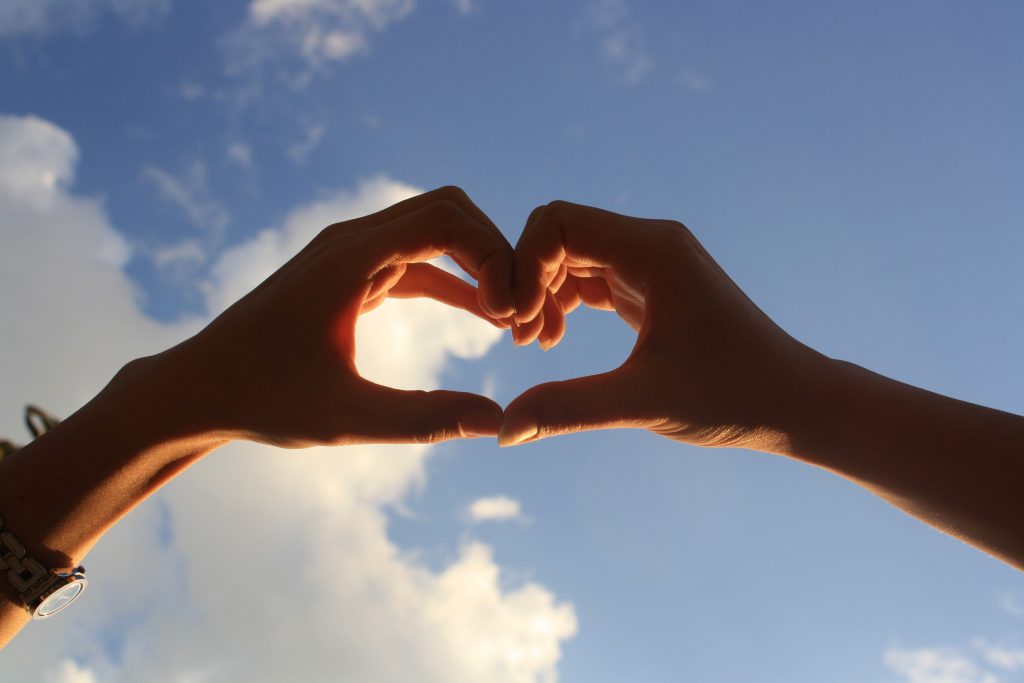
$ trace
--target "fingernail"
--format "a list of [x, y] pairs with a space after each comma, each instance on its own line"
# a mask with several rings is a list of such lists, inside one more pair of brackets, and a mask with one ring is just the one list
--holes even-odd
[[505, 319], [510, 317], [514, 314], [514, 309], [510, 307], [500, 308], [494, 308], [487, 302], [483, 296], [479, 296], [478, 302], [482, 310], [491, 317], [497, 319]]
[[538, 435], [539, 431], [538, 425], [532, 417], [525, 415], [516, 415], [510, 418], [506, 417], [502, 423], [498, 435], [498, 446], [503, 447], [518, 445]]
[[531, 317], [524, 314], [521, 314], [517, 311], [514, 316], [517, 323], [521, 324], [525, 324], [533, 320], [535, 316]]
[[520, 336], [521, 336], [520, 327], [517, 323], [513, 320], [511, 327], [511, 331], [513, 340], [513, 344], [517, 347], [521, 345]]
[[463, 416], [460, 422], [461, 429], [466, 436], [474, 437], [493, 436], [498, 434], [503, 422], [503, 416], [499, 413], [494, 411], [482, 409], [477, 409], [470, 412]]
[[484, 296], [478, 294], [477, 300], [478, 304], [483, 312], [492, 318], [499, 318], [500, 316], [496, 314], [496, 311], [489, 306]]
[[514, 307], [510, 306], [506, 306], [505, 308], [498, 309], [494, 309], [495, 317], [502, 318], [509, 318], [513, 316], [515, 311]]

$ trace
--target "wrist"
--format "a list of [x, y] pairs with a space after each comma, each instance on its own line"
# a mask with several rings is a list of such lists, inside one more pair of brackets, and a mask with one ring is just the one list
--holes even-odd
[[854, 442], [864, 429], [863, 419], [864, 411], [870, 409], [870, 398], [864, 395], [872, 373], [852, 363], [816, 353], [817, 357], [808, 363], [795, 386], [796, 395], [788, 404], [780, 421], [781, 431], [785, 433], [784, 448], [775, 452], [833, 471], [847, 471], [853, 464], [847, 462], [844, 453], [858, 450]]
[[183, 442], [199, 447], [206, 445], [213, 447], [241, 438], [241, 434], [229, 428], [217, 406], [222, 392], [212, 373], [202, 367], [189, 340], [155, 355], [138, 358], [127, 363], [89, 405], [100, 404], [105, 414], [116, 414], [118, 428], [129, 434], [139, 431], [138, 445], [146, 448]]
[[851, 380], [849, 363], [831, 358], [801, 344], [789, 363], [781, 364], [785, 369], [773, 385], [770, 395], [757, 401], [763, 412], [754, 420], [748, 447], [797, 459], [821, 466], [819, 442], [835, 443], [833, 434], [840, 429], [839, 420], [844, 411], [841, 405]]
[[190, 397], [184, 375], [175, 375], [171, 357], [161, 354], [129, 362], [96, 397], [49, 432], [0, 463], [0, 513], [32, 555], [48, 566], [70, 566], [80, 563], [86, 553], [110, 526], [180, 471], [220, 445], [230, 441], [230, 436], [207, 427], [198, 417], [198, 406]]

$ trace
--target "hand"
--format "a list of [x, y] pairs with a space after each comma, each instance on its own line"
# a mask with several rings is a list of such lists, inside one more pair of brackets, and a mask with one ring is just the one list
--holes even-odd
[[780, 424], [796, 402], [805, 400], [801, 380], [825, 358], [790, 337], [751, 302], [683, 225], [672, 221], [631, 218], [602, 210], [558, 201], [534, 210], [515, 249], [517, 344], [539, 339], [544, 348], [558, 344], [565, 331], [564, 315], [583, 303], [597, 309], [613, 310], [639, 333], [636, 345], [623, 366], [600, 375], [543, 384], [526, 391], [507, 407], [499, 443], [509, 445], [560, 434], [598, 428], [639, 427], [679, 441], [708, 446], [736, 446], [778, 451], [785, 436]]
[[[510, 287], [512, 249], [501, 233], [460, 189], [444, 188], [397, 204], [379, 213], [326, 227], [307, 247], [193, 338], [169, 351], [168, 373], [189, 372], [188, 382], [203, 389], [198, 419], [210, 422], [206, 430], [284, 447], [367, 442], [432, 442], [453, 438], [496, 434], [501, 421], [502, 409], [491, 400], [472, 394], [448, 391], [398, 391], [361, 378], [354, 363], [356, 318], [390, 297], [428, 297], [465, 310], [504, 328], [508, 325], [495, 318], [510, 317], [513, 311]], [[423, 261], [448, 253], [471, 275], [479, 280], [479, 289]]]

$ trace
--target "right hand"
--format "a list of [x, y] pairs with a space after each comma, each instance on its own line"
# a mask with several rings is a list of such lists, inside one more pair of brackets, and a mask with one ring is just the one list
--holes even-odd
[[639, 333], [636, 345], [626, 362], [608, 373], [539, 385], [523, 393], [506, 408], [499, 444], [512, 445], [565, 433], [604, 428], [641, 427], [669, 438], [701, 446], [737, 446], [777, 452], [785, 449], [787, 416], [809, 400], [808, 382], [827, 359], [793, 339], [750, 301], [682, 223], [634, 218], [590, 207], [557, 201], [534, 210], [515, 249], [517, 343], [526, 345], [537, 338], [546, 349], [560, 342], [565, 330], [564, 315], [583, 303], [596, 309], [613, 310]]

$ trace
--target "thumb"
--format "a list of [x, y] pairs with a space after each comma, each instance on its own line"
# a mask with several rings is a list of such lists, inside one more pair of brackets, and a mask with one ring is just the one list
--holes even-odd
[[650, 428], [659, 420], [646, 407], [650, 402], [648, 394], [630, 367], [626, 365], [608, 373], [542, 384], [527, 390], [506, 407], [498, 439], [499, 446], [512, 446], [552, 436], [589, 430], [623, 427]]
[[497, 403], [485, 397], [470, 393], [444, 390], [428, 391], [406, 391], [367, 382], [360, 397], [361, 409], [353, 427], [354, 434], [361, 442], [410, 443], [434, 443], [452, 439], [497, 435], [502, 420], [502, 409]]

